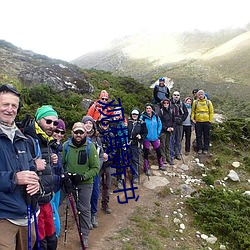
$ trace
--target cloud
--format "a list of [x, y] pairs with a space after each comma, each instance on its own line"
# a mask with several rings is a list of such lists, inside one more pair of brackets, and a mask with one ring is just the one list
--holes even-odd
[[48, 56], [65, 60], [71, 60], [85, 53], [102, 48], [109, 42], [117, 38], [132, 34], [142, 33], [173, 32], [190, 31], [197, 29], [208, 31], [213, 31], [225, 28], [242, 26], [249, 22], [249, 11], [250, 4], [248, 0], [209, 0], [191, 0], [187, 1], [183, 0], [157, 0], [151, 1], [133, 0], [93, 0], [89, 1], [75, 0], [69, 1], [64, 0], [42, 1], [26, 0], [22, 1], [18, 0], [10, 0], [1, 2], [1, 9], [0, 22], [2, 23], [0, 33], [0, 38], [10, 42], [25, 49], [29, 49]]

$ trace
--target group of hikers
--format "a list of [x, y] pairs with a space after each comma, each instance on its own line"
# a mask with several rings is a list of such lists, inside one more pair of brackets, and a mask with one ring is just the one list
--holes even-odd
[[[162, 76], [154, 89], [154, 102], [144, 104], [146, 108], [142, 111], [135, 107], [129, 112], [129, 118], [125, 117], [124, 112], [121, 106], [111, 108], [109, 104], [110, 98], [109, 93], [105, 90], [101, 91], [98, 99], [94, 101], [81, 121], [77, 121], [72, 125], [70, 138], [66, 138], [66, 122], [59, 118], [57, 111], [50, 105], [43, 105], [36, 110], [34, 118], [18, 126], [15, 120], [20, 108], [20, 94], [10, 83], [0, 86], [0, 147], [2, 151], [0, 159], [0, 249], [16, 249], [20, 250], [29, 249], [57, 249], [57, 243], [61, 230], [59, 207], [66, 199], [66, 208], [71, 207], [77, 226], [81, 250], [87, 248], [89, 244], [89, 234], [92, 229], [98, 227], [97, 215], [99, 200], [101, 200], [101, 208], [106, 215], [112, 213], [109, 203], [112, 175], [116, 180], [118, 189], [123, 189], [122, 172], [118, 158], [123, 159], [125, 154], [130, 156], [132, 180], [135, 185], [140, 183], [140, 174], [139, 161], [142, 151], [144, 171], [146, 175], [150, 175], [149, 155], [151, 144], [155, 151], [160, 170], [166, 170], [167, 163], [173, 167], [175, 159], [182, 160], [181, 144], [185, 137], [185, 155], [190, 154], [191, 132], [195, 128], [197, 153], [207, 154], [209, 147], [209, 132], [213, 117], [213, 104], [205, 95], [205, 91], [197, 89], [193, 90], [193, 97], [186, 97], [182, 103], [179, 91], [174, 91], [171, 98], [169, 89], [165, 84], [165, 80]], [[67, 231], [65, 222], [65, 238]]]

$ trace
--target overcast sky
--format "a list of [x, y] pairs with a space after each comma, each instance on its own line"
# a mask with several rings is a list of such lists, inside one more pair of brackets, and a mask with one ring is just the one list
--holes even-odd
[[141, 33], [149, 33], [163, 31], [179, 31], [191, 31], [195, 29], [199, 29], [205, 31], [216, 31], [225, 28], [244, 27], [244, 25], [250, 22], [250, 13], [249, 15], [250, 4], [250, 0], [70, 0], [5, 0], [0, 3], [1, 8], [0, 19], [0, 38], [12, 43], [19, 47], [52, 57], [68, 61], [72, 60], [86, 53], [103, 48], [109, 42], [117, 38], [132, 34]]

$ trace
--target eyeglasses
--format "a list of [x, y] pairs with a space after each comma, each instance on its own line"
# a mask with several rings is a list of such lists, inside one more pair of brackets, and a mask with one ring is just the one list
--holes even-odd
[[110, 124], [107, 122], [104, 123], [103, 121], [102, 125], [104, 126], [108, 126]]
[[85, 132], [81, 130], [77, 130], [72, 132], [76, 135], [78, 134], [83, 135]]
[[59, 124], [58, 121], [54, 121], [50, 119], [47, 119], [43, 117], [43, 118], [46, 122], [46, 124], [50, 124], [53, 123], [53, 126], [57, 126]]
[[61, 133], [61, 135], [64, 135], [65, 133], [65, 131], [63, 131], [56, 129], [54, 132], [58, 134]]
[[101, 100], [105, 101], [109, 101], [108, 100], [107, 98], [101, 98]]
[[174, 94], [174, 96], [181, 96], [178, 94]]
[[131, 114], [133, 115], [137, 115], [139, 114], [133, 113]]

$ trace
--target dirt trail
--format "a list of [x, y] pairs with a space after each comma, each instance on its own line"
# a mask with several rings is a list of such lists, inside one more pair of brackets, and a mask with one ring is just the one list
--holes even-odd
[[[110, 201], [110, 206], [112, 209], [112, 214], [107, 215], [100, 209], [98, 213], [98, 220], [99, 224], [98, 228], [91, 230], [89, 238], [89, 250], [116, 249], [115, 242], [111, 242], [110, 237], [114, 236], [118, 230], [126, 226], [128, 222], [128, 219], [132, 214], [136, 207], [153, 202], [156, 196], [156, 190], [150, 190], [144, 187], [143, 184], [145, 182], [150, 181], [145, 174], [141, 174], [141, 181], [139, 185], [138, 184], [138, 189], [135, 193], [140, 196], [137, 202], [134, 200], [130, 200], [125, 204], [119, 204], [117, 200], [117, 194], [112, 193]], [[69, 211], [68, 224], [67, 242], [68, 243], [64, 244], [64, 236], [65, 214], [65, 205], [62, 205], [60, 209], [61, 219], [61, 233], [58, 244], [58, 249], [62, 250], [67, 249], [79, 249], [80, 245], [79, 243], [79, 239], [75, 223], [71, 211]], [[171, 177], [169, 176], [165, 176], [170, 182], [168, 186], [174, 189], [176, 189], [183, 181], [179, 178], [175, 176]], [[183, 159], [186, 165], [191, 166], [194, 158], [192, 151], [189, 156], [183, 155]], [[174, 208], [176, 202], [176, 198], [172, 197], [173, 200], [169, 199], [167, 201], [166, 206], [169, 211]], [[175, 160], [175, 167], [174, 172], [176, 173], [181, 170], [179, 168], [183, 163], [183, 161], [179, 161]], [[113, 186], [112, 191], [116, 190], [116, 186]], [[171, 169], [168, 167], [168, 172]], [[162, 173], [159, 169], [158, 172]]]

